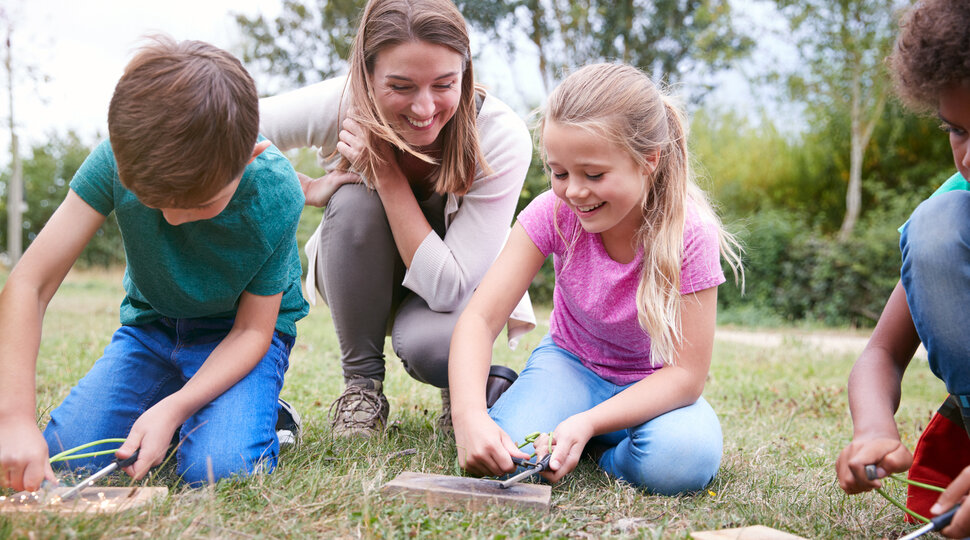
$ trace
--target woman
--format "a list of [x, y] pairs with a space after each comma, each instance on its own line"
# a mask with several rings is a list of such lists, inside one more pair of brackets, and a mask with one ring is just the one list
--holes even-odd
[[[372, 0], [366, 5], [352, 50], [349, 75], [261, 101], [261, 132], [283, 150], [317, 146], [320, 161], [330, 173], [316, 180], [300, 175], [308, 204], [326, 207], [324, 218], [305, 248], [309, 258], [307, 294], [315, 303], [314, 283], [331, 309], [338, 337], [346, 389], [331, 407], [334, 434], [368, 436], [384, 428], [390, 407], [383, 393], [385, 335], [390, 331], [393, 348], [411, 377], [442, 389], [443, 409], [440, 425], [450, 426], [447, 362], [450, 337], [459, 314], [504, 243], [531, 158], [531, 141], [524, 123], [510, 108], [474, 84], [468, 34], [463, 17], [450, 0]], [[509, 342], [534, 326], [534, 316], [525, 296], [509, 322]]]

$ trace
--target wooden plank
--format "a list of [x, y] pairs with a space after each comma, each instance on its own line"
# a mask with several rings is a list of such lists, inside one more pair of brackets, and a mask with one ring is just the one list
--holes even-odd
[[690, 533], [692, 539], [697, 540], [806, 540], [805, 538], [781, 531], [762, 525], [757, 525], [748, 527], [695, 532]]
[[58, 496], [68, 491], [70, 487], [58, 487], [46, 492], [21, 492], [9, 497], [0, 497], [0, 513], [27, 512], [50, 512], [76, 514], [85, 513], [116, 513], [140, 507], [158, 497], [164, 497], [167, 492], [167, 487], [91, 487], [83, 489], [80, 494], [67, 501], [61, 501]]
[[422, 502], [434, 508], [481, 510], [486, 510], [496, 505], [502, 505], [541, 510], [549, 510], [552, 489], [549, 485], [528, 483], [518, 483], [506, 489], [500, 488], [497, 481], [484, 479], [411, 472], [404, 471], [381, 488], [381, 493], [384, 498], [401, 497], [412, 502]]

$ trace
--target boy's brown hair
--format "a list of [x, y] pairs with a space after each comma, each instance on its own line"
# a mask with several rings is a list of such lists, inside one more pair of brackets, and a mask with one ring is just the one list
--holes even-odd
[[258, 97], [253, 80], [238, 60], [226, 51], [201, 41], [176, 41], [166, 36], [152, 36], [128, 64], [116, 87], [109, 107], [108, 120], [109, 135], [121, 182], [145, 205], [158, 208], [189, 208], [202, 205], [242, 174], [252, 154], [258, 133]]
[[888, 62], [893, 75], [897, 93], [908, 106], [920, 111], [935, 112], [938, 106], [939, 93], [947, 86], [970, 83], [970, 3], [965, 0], [922, 0], [905, 14], [901, 23], [901, 31]]

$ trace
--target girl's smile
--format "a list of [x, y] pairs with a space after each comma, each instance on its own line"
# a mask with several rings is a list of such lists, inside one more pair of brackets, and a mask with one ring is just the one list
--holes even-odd
[[374, 90], [374, 100], [381, 113], [403, 140], [417, 149], [427, 148], [435, 144], [442, 129], [455, 114], [461, 95], [461, 84], [464, 62], [460, 54], [447, 47], [419, 41], [411, 41], [387, 48], [377, 55], [370, 83]]

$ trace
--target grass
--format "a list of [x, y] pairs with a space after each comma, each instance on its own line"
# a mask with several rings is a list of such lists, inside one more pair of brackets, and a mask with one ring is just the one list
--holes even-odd
[[[689, 532], [761, 524], [809, 538], [896, 537], [914, 528], [902, 522], [902, 515], [874, 492], [848, 498], [837, 488], [832, 462], [852, 434], [844, 387], [853, 356], [825, 354], [792, 340], [773, 350], [718, 341], [705, 394], [721, 418], [725, 447], [720, 473], [708, 490], [692, 496], [654, 497], [609, 479], [587, 461], [553, 489], [553, 509], [547, 513], [496, 508], [488, 512], [447, 511], [380, 499], [379, 487], [403, 470], [457, 475], [454, 442], [433, 427], [441, 405], [437, 390], [411, 380], [389, 352], [387, 387], [392, 423], [385, 436], [367, 441], [334, 440], [328, 429], [327, 408], [342, 388], [337, 343], [326, 308], [316, 307], [299, 325], [299, 335], [282, 395], [304, 416], [305, 434], [301, 445], [283, 452], [277, 472], [197, 490], [177, 486], [169, 466], [147, 482], [170, 487], [170, 496], [149, 506], [118, 515], [72, 517], [53, 514], [5, 515], [0, 519], [0, 538], [279, 538], [364, 538], [435, 537], [514, 538], [578, 537], [689, 538]], [[48, 309], [38, 367], [38, 412], [40, 425], [97, 358], [117, 324], [121, 273], [73, 272]], [[902, 405], [897, 417], [905, 441], [912, 449], [918, 434], [946, 393], [924, 362], [914, 362], [905, 379]], [[525, 338], [518, 351], [510, 352], [500, 343], [496, 348], [496, 362], [519, 369], [546, 329], [540, 327]], [[904, 489], [888, 484], [899, 497]]]

